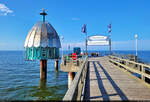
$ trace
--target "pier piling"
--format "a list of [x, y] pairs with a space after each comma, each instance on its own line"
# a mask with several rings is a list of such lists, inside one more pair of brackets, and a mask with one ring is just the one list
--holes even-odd
[[70, 88], [72, 82], [75, 76], [75, 72], [68, 72], [68, 88]]
[[58, 71], [58, 64], [59, 62], [57, 58], [55, 61], [55, 71]]
[[45, 79], [43, 80], [47, 79], [47, 60], [40, 60], [40, 79]]

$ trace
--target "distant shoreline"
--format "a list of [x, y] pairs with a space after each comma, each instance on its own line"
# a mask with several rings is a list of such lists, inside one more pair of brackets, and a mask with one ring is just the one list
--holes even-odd
[[[132, 51], [130, 52], [134, 51], [133, 52], [136, 50], [112, 50], [112, 52], [115, 51]], [[26, 51], [24, 50], [0, 50], [1, 51]], [[110, 51], [108, 50], [88, 50], [89, 52], [94, 51]], [[150, 51], [150, 50], [137, 50], [140, 51]], [[65, 51], [74, 51], [72, 50], [62, 50]], [[60, 51], [61, 51], [61, 50], [60, 49]]]

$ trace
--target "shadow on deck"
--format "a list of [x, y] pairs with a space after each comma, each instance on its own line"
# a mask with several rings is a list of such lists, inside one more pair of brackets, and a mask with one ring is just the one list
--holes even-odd
[[[90, 70], [88, 66], [88, 70], [86, 86], [86, 90], [85, 94], [86, 93], [84, 97], [84, 100], [89, 100], [94, 99], [101, 98], [105, 101], [106, 101], [110, 100], [110, 96], [116, 96], [116, 95], [120, 97], [122, 101], [123, 100], [128, 100], [127, 96], [122, 92], [122, 91], [113, 80], [111, 77], [104, 68], [98, 61], [89, 61], [89, 63], [93, 63], [96, 76], [96, 79], [90, 79]], [[100, 90], [101, 94], [102, 95], [96, 96], [92, 96], [91, 98], [90, 93], [90, 81], [94, 80], [96, 81], [97, 79], [98, 87], [99, 89], [96, 90]], [[108, 94], [105, 88], [102, 80], [108, 80], [111, 84], [116, 92], [117, 93]], [[102, 68], [101, 69], [105, 75], [107, 77], [105, 78], [101, 78], [101, 76], [98, 70], [98, 68]], [[96, 67], [96, 63], [97, 63], [99, 67]]]

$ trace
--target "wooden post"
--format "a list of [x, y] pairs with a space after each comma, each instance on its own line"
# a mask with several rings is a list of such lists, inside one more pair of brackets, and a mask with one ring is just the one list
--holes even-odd
[[59, 62], [57, 58], [55, 61], [55, 71], [58, 71], [58, 62]]
[[79, 61], [78, 58], [76, 64], [77, 62], [77, 66], [79, 66]]
[[70, 88], [72, 82], [75, 76], [75, 72], [69, 72], [68, 75], [68, 88]]
[[137, 65], [136, 64], [137, 68], [138, 71], [142, 71], [143, 70], [141, 65]]
[[137, 62], [137, 56], [134, 56], [134, 61]]
[[[145, 76], [142, 74], [141, 76], [143, 81], [145, 82]], [[141, 66], [142, 68], [142, 73], [145, 73], [145, 70], [143, 66]]]
[[47, 79], [47, 60], [40, 60], [40, 79], [43, 79], [41, 80], [46, 79]]

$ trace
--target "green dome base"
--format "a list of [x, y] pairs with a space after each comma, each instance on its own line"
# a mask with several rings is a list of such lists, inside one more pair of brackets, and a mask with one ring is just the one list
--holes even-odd
[[29, 47], [31, 48], [26, 48], [25, 57], [26, 60], [38, 60], [36, 59], [43, 60], [54, 59], [58, 59], [59, 57], [59, 48], [51, 47], [53, 48], [45, 47], [47, 48], [39, 47]]

